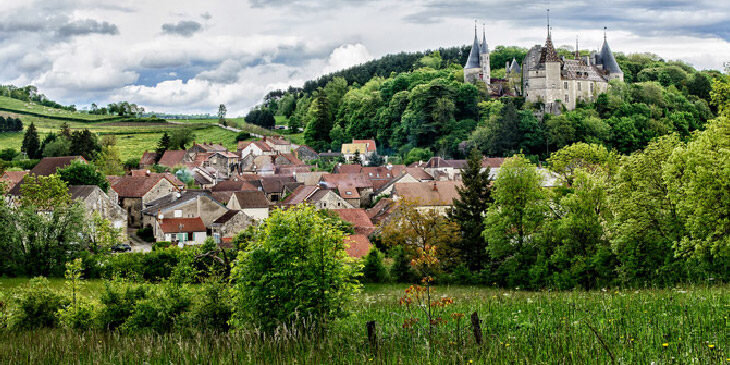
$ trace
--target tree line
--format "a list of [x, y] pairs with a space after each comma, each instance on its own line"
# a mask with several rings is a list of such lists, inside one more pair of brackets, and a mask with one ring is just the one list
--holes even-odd
[[6, 117], [0, 116], [0, 133], [5, 132], [15, 132], [23, 130], [23, 124], [20, 118]]
[[0, 85], [0, 95], [29, 102], [33, 102], [48, 107], [71, 111], [75, 111], [77, 110], [75, 105], [65, 106], [47, 98], [44, 94], [38, 92], [37, 87], [30, 85], [19, 87], [12, 85]]

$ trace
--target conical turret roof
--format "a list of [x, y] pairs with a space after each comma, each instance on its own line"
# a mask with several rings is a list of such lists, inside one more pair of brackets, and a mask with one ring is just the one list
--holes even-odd
[[483, 30], [483, 40], [480, 49], [480, 53], [483, 54], [488, 54], [489, 52], [488, 44], [487, 43], [485, 30]]
[[551, 38], [551, 34], [549, 32], [547, 37], [545, 47], [542, 48], [540, 59], [539, 63], [552, 62], [561, 62], [560, 58], [554, 48]]
[[511, 73], [521, 73], [521, 68], [514, 57], [513, 58], [509, 71]]
[[476, 26], [475, 31], [473, 44], [468, 58], [464, 67], [464, 69], [480, 68], [479, 59], [479, 55], [480, 47], [476, 31]]
[[612, 73], [620, 73], [622, 72], [607, 42], [607, 37], [605, 31], [606, 28], [604, 28], [604, 41], [601, 50], [600, 55], [603, 65], [603, 69]]

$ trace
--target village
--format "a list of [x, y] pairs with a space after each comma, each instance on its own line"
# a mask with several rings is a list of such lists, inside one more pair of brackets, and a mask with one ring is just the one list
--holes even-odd
[[[82, 202], [88, 215], [95, 212], [111, 222], [114, 228], [127, 230], [128, 246], [122, 242], [121, 251], [150, 252], [153, 245], [140, 236], [149, 236], [153, 242], [168, 242], [182, 246], [203, 244], [209, 236], [221, 247], [230, 247], [232, 238], [240, 232], [268, 218], [271, 210], [284, 209], [300, 204], [309, 204], [319, 209], [328, 209], [353, 226], [354, 234], [347, 236], [348, 252], [352, 257], [361, 258], [369, 252], [371, 247], [370, 236], [375, 234], [379, 223], [387, 220], [399, 198], [415, 202], [420, 210], [435, 210], [446, 216], [458, 195], [457, 189], [461, 184], [461, 169], [465, 167], [467, 160], [449, 160], [438, 157], [405, 165], [368, 166], [371, 158], [377, 155], [377, 146], [374, 140], [355, 140], [342, 146], [341, 152], [327, 152], [319, 154], [306, 145], [296, 145], [281, 137], [264, 137], [259, 140], [239, 142], [235, 153], [216, 143], [194, 143], [187, 150], [166, 150], [162, 156], [146, 151], [140, 160], [140, 168], [130, 170], [123, 176], [107, 176], [110, 188], [107, 194], [96, 185], [70, 185], [69, 189], [72, 199]], [[48, 176], [78, 160], [86, 162], [81, 156], [45, 157], [30, 171], [6, 171], [0, 179], [9, 185], [8, 195], [12, 201], [20, 195], [24, 175]], [[485, 158], [482, 165], [485, 170], [489, 166], [491, 177], [496, 176], [504, 158]], [[323, 171], [308, 163], [316, 160], [335, 161], [333, 171]], [[187, 185], [171, 170], [192, 172], [192, 180]], [[548, 178], [545, 185], [556, 184], [556, 178]], [[152, 172], [153, 167], [162, 168], [169, 172]], [[550, 176], [547, 170], [541, 169], [545, 176]]]

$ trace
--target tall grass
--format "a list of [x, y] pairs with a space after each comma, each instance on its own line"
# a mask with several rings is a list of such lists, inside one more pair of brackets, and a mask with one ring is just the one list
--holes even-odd
[[[444, 316], [449, 322], [438, 329], [430, 344], [423, 328], [403, 329], [406, 311], [397, 303], [406, 285], [369, 285], [350, 309], [351, 316], [328, 324], [326, 331], [321, 332], [307, 326], [302, 329], [280, 329], [274, 336], [266, 336], [253, 329], [226, 333], [204, 333], [192, 330], [158, 334], [126, 334], [115, 332], [75, 332], [57, 329], [28, 332], [0, 332], [0, 363], [16, 364], [29, 363], [232, 363], [290, 364], [297, 363], [393, 363], [414, 364], [437, 363], [590, 363], [685, 363], [716, 364], [730, 362], [730, 290], [726, 287], [691, 287], [673, 290], [538, 292], [507, 291], [472, 287], [436, 287], [436, 295], [447, 295], [454, 298], [454, 305], [447, 307]], [[481, 316], [485, 342], [477, 346], [466, 323], [461, 321], [459, 332], [450, 313], [465, 313], [467, 318], [474, 310]], [[366, 336], [365, 322], [376, 320], [378, 341], [377, 348], [371, 348]]]

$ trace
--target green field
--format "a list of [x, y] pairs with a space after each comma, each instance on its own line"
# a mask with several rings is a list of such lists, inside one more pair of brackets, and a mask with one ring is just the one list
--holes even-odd
[[7, 97], [0, 95], [0, 109], [3, 109], [7, 111], [13, 111], [31, 113], [54, 117], [80, 119], [91, 121], [95, 121], [113, 118], [116, 117], [105, 115], [95, 115], [79, 112], [75, 112], [59, 109], [47, 107], [35, 103]]
[[[74, 120], [66, 120], [52, 119], [0, 110], [0, 116], [21, 118], [25, 129], [33, 122], [36, 126], [41, 140], [50, 132], [57, 132], [61, 124], [66, 122], [72, 130], [81, 129], [87, 129], [99, 135], [116, 135], [118, 146], [122, 160], [141, 156], [144, 151], [150, 151], [155, 149], [158, 141], [163, 132], [170, 132], [179, 128], [194, 128], [197, 142], [214, 142], [222, 144], [231, 150], [235, 151], [237, 143], [235, 139], [237, 133], [219, 128], [216, 119], [175, 120], [170, 123], [164, 120], [157, 122], [137, 122], [91, 119], [85, 122]], [[0, 133], [0, 148], [14, 148], [18, 151], [22, 143], [23, 133]], [[80, 113], [76, 113], [34, 105], [33, 112], [40, 112], [55, 116], [64, 115], [75, 118], [86, 117], [98, 117]], [[252, 133], [263, 134], [272, 134], [273, 132], [246, 123], [242, 120], [234, 119], [241, 129]], [[11, 108], [22, 108], [14, 102], [24, 102], [14, 99], [0, 97], [0, 107]]]
[[[554, 292], [530, 292], [463, 286], [436, 286], [436, 297], [450, 296], [454, 303], [437, 314], [447, 322], [434, 329], [428, 346], [426, 329], [416, 325], [409, 329], [402, 326], [410, 314], [397, 302], [407, 285], [383, 285], [367, 285], [348, 309], [350, 316], [331, 322], [327, 330], [320, 335], [311, 330], [285, 331], [264, 339], [255, 330], [242, 330], [216, 334], [182, 331], [161, 334], [147, 333], [141, 334], [95, 331], [82, 333], [61, 329], [18, 332], [0, 332], [0, 363], [24, 364], [31, 363], [257, 363], [265, 364], [322, 363], [332, 364], [373, 363], [425, 364], [430, 363], [477, 364], [556, 363], [595, 364], [618, 363], [684, 363], [717, 364], [730, 362], [730, 291], [728, 287], [689, 287], [665, 290], [621, 290]], [[467, 318], [477, 311], [485, 339], [480, 346], [475, 343]], [[366, 336], [365, 323], [376, 320], [377, 348], [371, 348]], [[0, 290], [7, 298], [11, 289], [23, 283], [24, 279], [0, 279]], [[84, 293], [89, 294], [103, 286], [99, 280], [88, 283]], [[63, 280], [51, 280], [52, 288], [63, 288]], [[452, 313], [462, 313], [466, 316], [456, 321]]]

